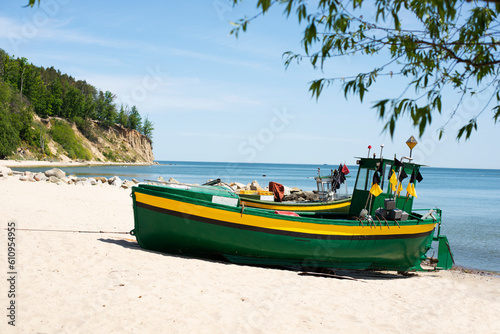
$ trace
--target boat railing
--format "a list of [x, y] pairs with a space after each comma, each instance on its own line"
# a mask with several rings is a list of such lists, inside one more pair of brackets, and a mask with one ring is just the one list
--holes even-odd
[[427, 218], [431, 218], [435, 221], [441, 223], [441, 216], [442, 210], [437, 208], [432, 208], [434, 209], [414, 209], [410, 214], [409, 212], [409, 217], [411, 217], [418, 220], [426, 220]]
[[[213, 186], [218, 185], [220, 186], [226, 191], [237, 196], [238, 196], [234, 189], [231, 188], [228, 184], [224, 182], [219, 179], [211, 181], [208, 182], [202, 185], [174, 182], [165, 181], [157, 180], [148, 180], [146, 179], [143, 181], [149, 184], [158, 184], [174, 186], [176, 185], [178, 186], [182, 186], [200, 188], [205, 188], [208, 186]], [[215, 181], [219, 181], [217, 183], [213, 182]]]

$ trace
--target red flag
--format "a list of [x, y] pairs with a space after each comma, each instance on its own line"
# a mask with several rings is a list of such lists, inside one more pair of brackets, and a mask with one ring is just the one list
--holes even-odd
[[349, 170], [347, 166], [347, 165], [344, 164], [342, 170], [342, 171], [344, 174], [345, 175], [349, 174], [350, 171]]

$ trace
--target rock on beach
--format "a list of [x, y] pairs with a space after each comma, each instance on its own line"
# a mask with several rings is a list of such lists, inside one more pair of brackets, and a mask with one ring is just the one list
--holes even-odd
[[50, 177], [52, 176], [56, 177], [60, 179], [64, 178], [66, 175], [66, 173], [60, 169], [58, 168], [54, 168], [49, 170], [48, 170], [44, 173], [46, 177]]
[[0, 177], [5, 177], [13, 175], [13, 171], [9, 168], [4, 166], [0, 166]]

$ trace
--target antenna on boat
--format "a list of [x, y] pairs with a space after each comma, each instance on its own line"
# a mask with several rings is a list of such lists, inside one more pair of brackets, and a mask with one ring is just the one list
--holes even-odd
[[417, 145], [418, 142], [416, 140], [413, 135], [406, 141], [407, 146], [410, 148], [410, 159], [412, 156], [412, 152], [413, 148]]
[[380, 147], [381, 147], [380, 158], [381, 159], [383, 159], [382, 150], [383, 152], [384, 144], [381, 144]]
[[371, 157], [370, 156], [370, 151], [372, 147], [370, 146], [372, 145], [368, 145], [368, 153], [367, 158]]

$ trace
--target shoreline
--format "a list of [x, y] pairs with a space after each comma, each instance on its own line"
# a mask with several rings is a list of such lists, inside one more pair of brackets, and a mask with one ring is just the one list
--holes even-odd
[[28, 160], [0, 160], [0, 166], [11, 168], [39, 168], [70, 167], [93, 166], [150, 166], [156, 164], [155, 162], [151, 163], [138, 163], [116, 162], [79, 161], [56, 161], [54, 162], [50, 161]]
[[465, 274], [476, 275], [480, 276], [495, 277], [500, 278], [500, 272], [495, 271], [491, 270], [487, 270], [470, 268], [458, 265], [454, 265], [450, 270], [451, 271], [459, 272]]

